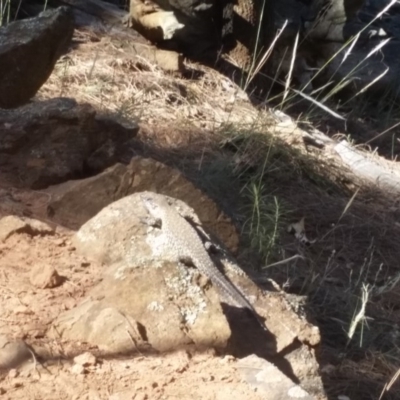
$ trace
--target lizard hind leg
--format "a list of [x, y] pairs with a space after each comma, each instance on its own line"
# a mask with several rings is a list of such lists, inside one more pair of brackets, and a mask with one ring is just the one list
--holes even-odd
[[161, 219], [152, 217], [153, 216], [148, 216], [144, 217], [141, 217], [140, 220], [143, 224], [152, 227], [161, 228], [162, 224]]

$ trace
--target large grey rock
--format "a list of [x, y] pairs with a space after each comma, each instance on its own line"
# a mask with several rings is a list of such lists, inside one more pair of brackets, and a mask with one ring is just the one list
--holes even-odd
[[[285, 356], [284, 362], [306, 387], [318, 387], [319, 382], [310, 382], [309, 373], [316, 370], [314, 348], [319, 345], [320, 337], [318, 329], [293, 310], [302, 310], [298, 297], [275, 292], [262, 291], [240, 270], [226, 249], [210, 250], [210, 255], [216, 264], [246, 295], [264, 321], [269, 333], [263, 331], [253, 316], [245, 310], [233, 306], [211, 282], [195, 268], [178, 259], [160, 229], [148, 225], [147, 220], [149, 216], [137, 192], [108, 205], [79, 229], [74, 240], [77, 251], [87, 258], [103, 263], [106, 267], [100, 283], [90, 291], [86, 300], [75, 308], [62, 313], [53, 323], [48, 336], [91, 343], [107, 353], [125, 353], [170, 351], [182, 348], [218, 348], [240, 357], [255, 354], [261, 356], [274, 355], [281, 359]], [[178, 210], [187, 209], [187, 205], [176, 198], [168, 197], [170, 204]], [[139, 183], [141, 176], [135, 176]]]
[[210, 348], [226, 348], [231, 332], [221, 307], [218, 294], [214, 287], [197, 283], [201, 280], [198, 270], [180, 265], [175, 258], [161, 249], [156, 250], [151, 243], [157, 233], [148, 234], [148, 226], [143, 222], [147, 215], [139, 196], [133, 195], [124, 198], [108, 206], [83, 226], [77, 233], [75, 242], [78, 250], [90, 258], [104, 263], [109, 266], [104, 274], [102, 282], [92, 290], [88, 299], [78, 307], [63, 314], [54, 322], [50, 335], [60, 335], [66, 339], [85, 341], [98, 346], [106, 352], [112, 353], [153, 350], [160, 351], [169, 351], [188, 346], [193, 346], [199, 349]]
[[49, 77], [57, 60], [66, 49], [72, 37], [73, 29], [73, 19], [70, 10], [66, 7], [61, 7], [54, 10], [45, 11], [37, 17], [13, 22], [0, 29], [0, 108], [13, 108], [25, 104], [39, 89]]

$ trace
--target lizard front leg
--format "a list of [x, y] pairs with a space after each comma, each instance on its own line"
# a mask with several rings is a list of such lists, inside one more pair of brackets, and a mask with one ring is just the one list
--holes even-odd
[[212, 239], [211, 235], [206, 232], [199, 218], [195, 212], [193, 208], [190, 207], [185, 203], [181, 201], [176, 201], [171, 205], [177, 210], [179, 214], [189, 222], [196, 230], [202, 239], [205, 249], [209, 252], [220, 253], [224, 253], [223, 248], [214, 242], [216, 241]]

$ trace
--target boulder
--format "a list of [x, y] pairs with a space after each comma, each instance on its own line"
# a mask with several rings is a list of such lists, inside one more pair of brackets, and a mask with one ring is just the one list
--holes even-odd
[[75, 242], [78, 251], [92, 259], [105, 263], [108, 267], [105, 272], [101, 283], [90, 292], [88, 299], [76, 308], [63, 313], [54, 323], [50, 335], [60, 335], [64, 338], [88, 342], [109, 353], [126, 353], [140, 351], [169, 351], [189, 346], [199, 349], [211, 348], [226, 348], [231, 332], [220, 304], [218, 294], [213, 286], [199, 283], [203, 277], [195, 268], [187, 268], [166, 252], [162, 252], [157, 256], [148, 239], [148, 227], [145, 222], [146, 212], [138, 195], [133, 195], [124, 198], [110, 205], [81, 227], [76, 235]]
[[0, 108], [12, 108], [21, 106], [29, 101], [46, 81], [50, 75], [57, 60], [67, 48], [71, 40], [73, 32], [73, 19], [71, 11], [66, 7], [60, 7], [56, 9], [46, 11], [33, 18], [13, 22], [4, 27], [0, 27]]

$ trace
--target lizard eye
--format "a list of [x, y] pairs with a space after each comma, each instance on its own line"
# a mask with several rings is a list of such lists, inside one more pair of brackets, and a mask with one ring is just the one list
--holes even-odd
[[154, 209], [157, 209], [158, 207], [158, 205], [154, 202], [152, 198], [147, 198], [145, 199], [146, 201], [150, 206], [151, 207]]

